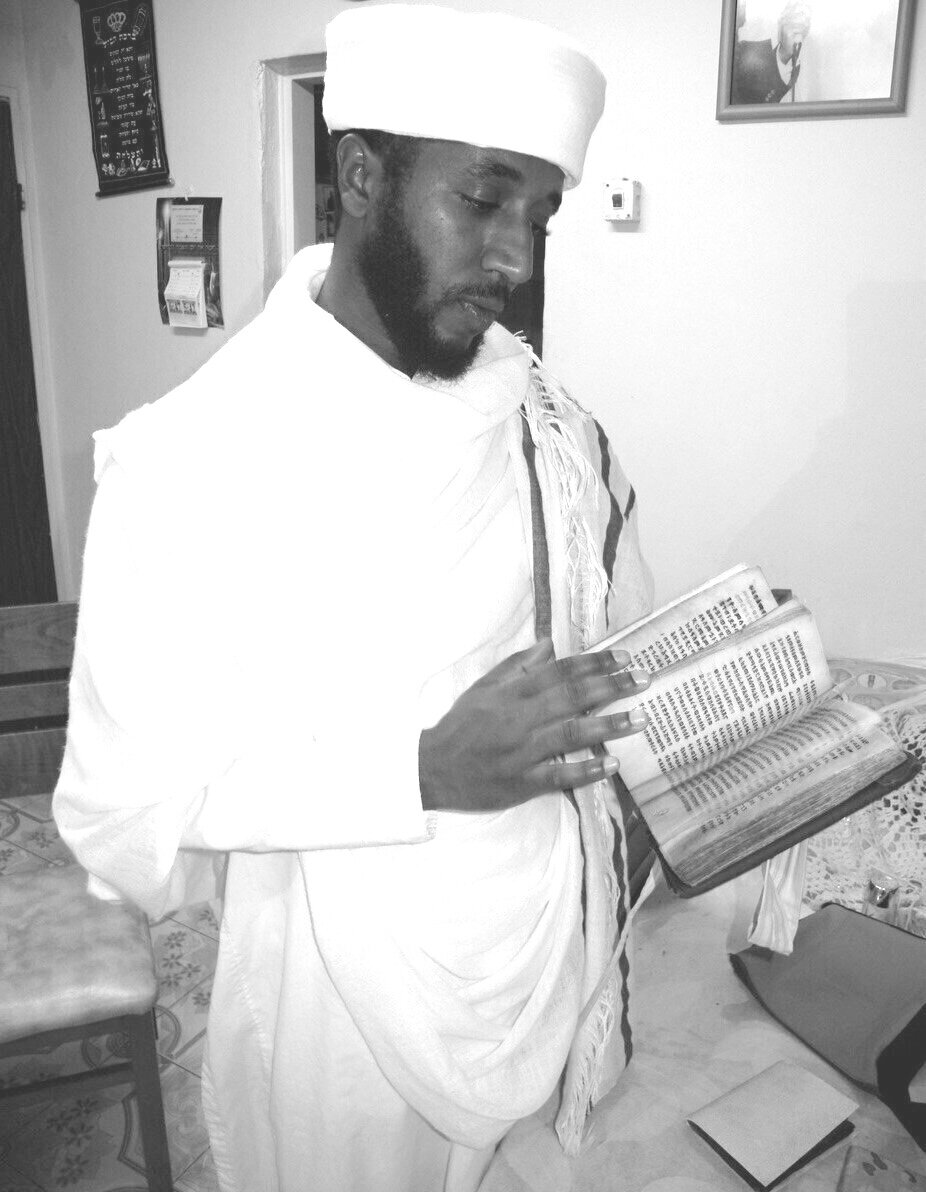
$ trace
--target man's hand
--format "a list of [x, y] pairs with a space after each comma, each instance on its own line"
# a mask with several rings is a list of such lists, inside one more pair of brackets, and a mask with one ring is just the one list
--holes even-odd
[[810, 4], [794, 1], [784, 8], [779, 18], [778, 30], [779, 40], [778, 52], [780, 60], [784, 63], [791, 61], [796, 46], [801, 46], [810, 31], [811, 19]]
[[626, 670], [630, 656], [624, 651], [594, 653], [556, 660], [550, 640], [544, 640], [527, 650], [511, 655], [467, 690], [433, 728], [422, 731], [419, 748], [419, 777], [424, 810], [490, 811], [509, 807], [543, 794], [584, 786], [618, 770], [617, 761], [609, 756], [578, 762], [562, 762], [561, 755], [640, 731], [648, 721], [642, 710], [597, 717], [587, 713], [616, 699], [640, 694], [650, 681], [646, 672]]

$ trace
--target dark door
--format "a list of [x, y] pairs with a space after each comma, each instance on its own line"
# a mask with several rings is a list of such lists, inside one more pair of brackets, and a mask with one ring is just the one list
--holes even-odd
[[10, 103], [0, 97], [0, 605], [53, 602], [57, 599], [37, 407], [27, 300], [21, 222], [21, 197], [16, 173]]

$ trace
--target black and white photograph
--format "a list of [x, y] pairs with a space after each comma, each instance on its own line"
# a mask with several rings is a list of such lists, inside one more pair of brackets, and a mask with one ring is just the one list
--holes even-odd
[[724, 0], [717, 114], [719, 120], [788, 118], [833, 115], [887, 114], [902, 111], [906, 93], [910, 30], [916, 0]]
[[926, 20], [912, 0], [0, 0], [0, 1192], [926, 1192]]

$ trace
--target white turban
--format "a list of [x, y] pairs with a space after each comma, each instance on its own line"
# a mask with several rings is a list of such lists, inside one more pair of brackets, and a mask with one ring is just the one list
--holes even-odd
[[564, 171], [566, 188], [579, 183], [588, 141], [603, 111], [606, 82], [602, 72], [577, 43], [561, 33], [539, 23], [499, 13], [466, 13], [429, 4], [389, 4], [344, 11], [326, 26], [327, 56], [323, 110], [329, 130], [369, 128], [410, 136], [453, 141], [523, 153], [554, 163]]

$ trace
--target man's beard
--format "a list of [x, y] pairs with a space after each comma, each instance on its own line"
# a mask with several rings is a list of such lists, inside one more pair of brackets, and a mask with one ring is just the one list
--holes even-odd
[[454, 380], [462, 376], [472, 364], [484, 338], [483, 334], [477, 334], [468, 345], [462, 347], [441, 338], [436, 330], [436, 318], [441, 307], [465, 297], [483, 297], [504, 301], [509, 295], [503, 284], [452, 288], [436, 301], [428, 303], [426, 297], [428, 278], [423, 255], [413, 239], [401, 205], [401, 184], [390, 180], [358, 256], [358, 267], [373, 305], [398, 354], [401, 367], [410, 374], [420, 371], [437, 379]]

